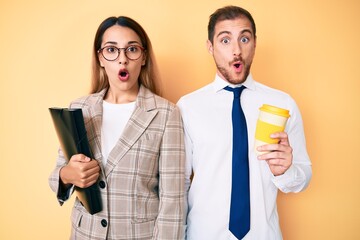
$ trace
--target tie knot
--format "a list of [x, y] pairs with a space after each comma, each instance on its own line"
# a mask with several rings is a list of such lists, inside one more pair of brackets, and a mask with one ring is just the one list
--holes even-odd
[[242, 92], [246, 87], [243, 84], [242, 86], [237, 88], [233, 88], [228, 86], [224, 88], [224, 89], [228, 91], [232, 91], [234, 94], [234, 98], [240, 98], [240, 96]]

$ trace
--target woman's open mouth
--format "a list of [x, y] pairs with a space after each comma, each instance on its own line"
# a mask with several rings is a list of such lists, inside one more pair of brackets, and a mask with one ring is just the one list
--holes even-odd
[[119, 72], [119, 79], [122, 81], [127, 81], [129, 78], [129, 74], [127, 70], [125, 69], [121, 69]]

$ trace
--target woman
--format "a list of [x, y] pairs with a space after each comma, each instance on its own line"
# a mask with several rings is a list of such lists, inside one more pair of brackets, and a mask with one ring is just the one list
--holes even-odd
[[127, 17], [109, 17], [100, 24], [95, 37], [93, 53], [93, 74], [91, 94], [73, 101], [70, 105], [71, 108], [82, 108], [88, 138], [95, 160], [81, 154], [73, 155], [68, 163], [60, 149], [56, 167], [49, 178], [50, 187], [56, 193], [61, 204], [69, 198], [74, 185], [83, 188], [99, 183], [103, 210], [93, 215], [88, 213], [77, 198], [70, 218], [72, 222], [71, 239], [183, 239], [184, 203], [184, 154], [182, 122], [178, 108], [173, 104], [157, 95], [158, 91], [154, 59], [150, 40], [142, 27], [135, 21]]

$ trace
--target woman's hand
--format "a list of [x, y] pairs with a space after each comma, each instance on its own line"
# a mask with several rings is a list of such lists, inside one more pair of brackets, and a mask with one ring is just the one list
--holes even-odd
[[67, 165], [63, 167], [60, 171], [60, 178], [62, 182], [65, 186], [72, 184], [76, 186], [81, 188], [85, 188], [90, 186], [96, 182], [99, 176], [100, 172], [100, 167], [98, 161], [90, 159], [90, 158], [82, 154], [73, 155]]

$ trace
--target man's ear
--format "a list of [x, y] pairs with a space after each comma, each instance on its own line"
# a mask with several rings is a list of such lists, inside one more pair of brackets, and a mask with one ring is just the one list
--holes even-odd
[[207, 47], [208, 51], [212, 56], [213, 54], [213, 45], [210, 40], [207, 40]]

